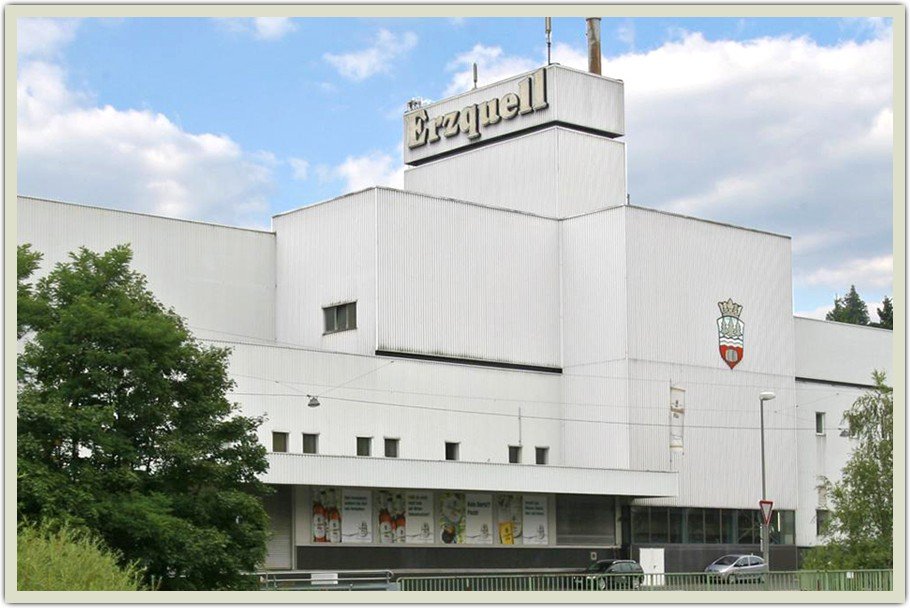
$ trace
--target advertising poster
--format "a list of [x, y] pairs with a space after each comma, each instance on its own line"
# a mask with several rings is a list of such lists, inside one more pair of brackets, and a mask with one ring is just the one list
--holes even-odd
[[342, 522], [341, 534], [343, 543], [372, 543], [372, 536], [371, 522], [372, 518], [371, 495], [370, 490], [361, 490], [345, 489], [342, 495]]
[[406, 499], [407, 543], [433, 544], [434, 530], [432, 492], [423, 493], [406, 493]]
[[341, 543], [341, 532], [340, 491], [334, 488], [314, 488], [312, 496], [312, 543]]
[[465, 494], [458, 492], [440, 492], [438, 496], [439, 514], [439, 532], [441, 542], [445, 544], [460, 544], [465, 542]]
[[405, 513], [405, 504], [403, 492], [392, 490], [378, 490], [376, 494], [376, 504], [378, 539], [380, 544], [405, 543], [407, 534], [407, 519]]
[[468, 544], [493, 544], [492, 519], [493, 519], [492, 498], [491, 494], [479, 494], [467, 493], [465, 502], [466, 508], [465, 539]]
[[548, 529], [547, 506], [546, 497], [523, 496], [523, 531], [522, 540], [524, 545], [533, 545], [538, 544], [543, 545], [548, 544]]
[[501, 544], [506, 545], [513, 545], [522, 544], [523, 503], [521, 495], [496, 495], [497, 517], [497, 530]]

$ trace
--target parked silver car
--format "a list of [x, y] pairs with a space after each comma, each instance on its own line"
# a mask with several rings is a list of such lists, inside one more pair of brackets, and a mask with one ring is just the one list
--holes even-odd
[[712, 562], [705, 570], [709, 577], [732, 583], [750, 580], [763, 581], [768, 568], [762, 558], [754, 555], [726, 555]]

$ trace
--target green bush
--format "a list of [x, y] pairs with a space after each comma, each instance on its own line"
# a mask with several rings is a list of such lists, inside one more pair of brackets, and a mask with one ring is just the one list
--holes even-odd
[[142, 570], [132, 563], [123, 568], [118, 562], [118, 555], [89, 533], [66, 525], [34, 525], [22, 524], [17, 529], [17, 589], [24, 591], [83, 591], [133, 591], [146, 589], [142, 584]]

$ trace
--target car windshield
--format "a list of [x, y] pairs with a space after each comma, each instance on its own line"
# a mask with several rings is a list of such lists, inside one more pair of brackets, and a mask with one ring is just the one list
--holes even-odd
[[718, 559], [713, 564], [720, 565], [730, 565], [734, 564], [737, 560], [738, 556], [733, 555], [729, 555]]
[[603, 564], [595, 562], [595, 563], [590, 564], [587, 569], [588, 572], [599, 572], [604, 566]]

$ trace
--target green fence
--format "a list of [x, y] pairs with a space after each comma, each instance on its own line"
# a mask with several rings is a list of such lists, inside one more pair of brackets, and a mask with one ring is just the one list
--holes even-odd
[[851, 571], [806, 571], [762, 573], [746, 579], [730, 580], [701, 573], [669, 573], [632, 576], [625, 574], [496, 574], [449, 576], [406, 576], [398, 579], [399, 588], [404, 591], [598, 591], [621, 590], [655, 591], [756, 590], [781, 591], [891, 591], [893, 583], [893, 570], [855, 570]]

